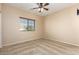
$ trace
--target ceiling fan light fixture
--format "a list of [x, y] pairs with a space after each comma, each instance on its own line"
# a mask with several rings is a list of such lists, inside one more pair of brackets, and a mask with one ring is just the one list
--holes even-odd
[[39, 11], [42, 9], [38, 8], [38, 12]]
[[43, 12], [45, 10], [43, 8], [39, 8], [38, 10], [39, 12]]
[[45, 9], [41, 8], [41, 12], [45, 11], [43, 10]]
[[49, 5], [49, 3], [37, 3], [38, 7], [32, 9], [36, 9], [40, 12], [43, 12], [44, 10], [47, 11], [50, 9], [44, 7]]

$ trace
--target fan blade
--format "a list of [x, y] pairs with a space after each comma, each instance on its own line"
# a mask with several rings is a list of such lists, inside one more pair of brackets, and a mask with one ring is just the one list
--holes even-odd
[[43, 8], [47, 11], [48, 11], [48, 8]]
[[40, 4], [41, 3], [37, 3], [38, 7]]
[[38, 9], [40, 7], [35, 7], [37, 8], [32, 8], [34, 9]]
[[45, 3], [44, 6], [50, 5], [49, 4], [49, 3]]

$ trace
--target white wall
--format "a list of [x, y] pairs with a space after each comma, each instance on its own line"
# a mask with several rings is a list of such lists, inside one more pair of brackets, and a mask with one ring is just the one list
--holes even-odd
[[[36, 16], [32, 14], [29, 12], [22, 10], [19, 8], [18, 8], [11, 6], [3, 4], [2, 7], [2, 15], [3, 13], [2, 18], [2, 28], [3, 32], [2, 36], [3, 40], [2, 39], [3, 45], [4, 46], [10, 45], [23, 42], [33, 40], [42, 38], [43, 34], [43, 20], [42, 19], [44, 18], [37, 16]], [[26, 18], [35, 19], [35, 31], [27, 31], [25, 32], [19, 31], [19, 27], [20, 28], [18, 23], [17, 22], [19, 19], [19, 17], [25, 17]]]
[[74, 5], [76, 6], [71, 6], [73, 7], [66, 8], [53, 14], [46, 17], [45, 20], [45, 36], [46, 40], [47, 38], [52, 40], [56, 40], [62, 42], [68, 43], [69, 44], [78, 45], [79, 47], [79, 15], [77, 15], [77, 8], [79, 8], [79, 5]]

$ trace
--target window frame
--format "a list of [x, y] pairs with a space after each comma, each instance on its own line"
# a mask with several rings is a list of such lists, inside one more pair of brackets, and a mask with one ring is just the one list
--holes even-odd
[[[27, 26], [26, 30], [29, 31], [35, 31], [35, 21], [36, 20], [27, 18], [23, 17], [20, 17], [20, 19], [27, 20]], [[32, 29], [29, 30], [29, 25], [30, 27], [29, 23], [30, 25], [29, 21], [33, 21], [33, 24]]]

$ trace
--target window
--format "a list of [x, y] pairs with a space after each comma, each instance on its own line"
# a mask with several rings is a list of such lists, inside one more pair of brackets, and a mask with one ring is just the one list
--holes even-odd
[[20, 17], [20, 20], [18, 22], [21, 26], [20, 30], [23, 31], [34, 31], [35, 29], [35, 20], [22, 17]]

